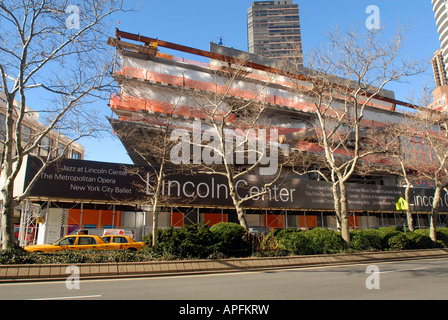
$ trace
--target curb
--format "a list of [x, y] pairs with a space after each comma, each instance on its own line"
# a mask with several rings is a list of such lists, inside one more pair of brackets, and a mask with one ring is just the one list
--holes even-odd
[[176, 275], [213, 273], [251, 271], [270, 269], [280, 269], [355, 263], [366, 263], [390, 261], [418, 259], [440, 258], [448, 257], [448, 249], [434, 249], [362, 253], [348, 253], [325, 255], [275, 257], [204, 260], [162, 261], [139, 262], [125, 263], [47, 264], [38, 265], [34, 264], [22, 265], [0, 265], [0, 283], [24, 281], [66, 280], [72, 273], [66, 268], [75, 265], [79, 267], [80, 279], [92, 279], [120, 277], [142, 277]]

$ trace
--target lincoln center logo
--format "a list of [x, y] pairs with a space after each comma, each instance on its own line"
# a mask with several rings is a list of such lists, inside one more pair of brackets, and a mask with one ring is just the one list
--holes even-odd
[[287, 145], [278, 143], [278, 129], [224, 129], [223, 132], [219, 132], [212, 126], [203, 126], [200, 120], [195, 120], [192, 126], [192, 130], [186, 129], [177, 129], [173, 130], [170, 136], [170, 140], [177, 143], [173, 146], [170, 152], [170, 159], [173, 164], [203, 164], [207, 165], [218, 164], [237, 164], [260, 165], [260, 175], [273, 175], [277, 173], [279, 162], [279, 147], [285, 156], [289, 156], [289, 150]]

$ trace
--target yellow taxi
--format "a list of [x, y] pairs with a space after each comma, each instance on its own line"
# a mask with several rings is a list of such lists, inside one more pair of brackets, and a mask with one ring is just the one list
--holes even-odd
[[56, 252], [64, 250], [70, 250], [74, 251], [91, 249], [92, 250], [105, 250], [113, 248], [108, 248], [106, 243], [99, 237], [94, 235], [68, 235], [53, 244], [36, 245], [32, 245], [24, 247], [24, 250], [31, 252]]
[[108, 250], [119, 249], [123, 249], [133, 251], [142, 250], [145, 246], [146, 245], [142, 242], [138, 242], [134, 241], [131, 237], [124, 235], [106, 235], [101, 237], [102, 240], [107, 244], [107, 248]]

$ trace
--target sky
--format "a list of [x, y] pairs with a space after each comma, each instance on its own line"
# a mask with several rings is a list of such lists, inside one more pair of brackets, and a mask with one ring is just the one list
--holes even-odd
[[[366, 13], [367, 6], [375, 5], [379, 8], [380, 26], [388, 33], [395, 33], [399, 24], [409, 28], [403, 53], [419, 60], [423, 59], [428, 62], [428, 68], [425, 74], [417, 77], [408, 82], [386, 87], [395, 92], [396, 100], [409, 101], [410, 94], [428, 84], [433, 86], [433, 75], [429, 63], [435, 51], [440, 48], [436, 24], [430, 0], [327, 0], [292, 0], [299, 5], [303, 51], [305, 56], [311, 50], [325, 42], [325, 34], [333, 30], [337, 25], [340, 30], [355, 26], [365, 27], [366, 20], [371, 16], [371, 12]], [[114, 36], [114, 28], [116, 27], [123, 31], [139, 34], [208, 51], [210, 42], [218, 42], [221, 37], [225, 46], [247, 51], [247, 9], [251, 6], [252, 0], [168, 0], [164, 1], [146, 0], [136, 12], [122, 13], [116, 16], [109, 36]], [[110, 128], [110, 133], [99, 139], [85, 139], [81, 141], [86, 150], [85, 160], [132, 164], [132, 162], [117, 137], [113, 135]], [[107, 105], [108, 101], [104, 101], [104, 114], [109, 117], [112, 113]], [[161, 48], [160, 52], [173, 53]], [[174, 55], [184, 57], [181, 52]]]

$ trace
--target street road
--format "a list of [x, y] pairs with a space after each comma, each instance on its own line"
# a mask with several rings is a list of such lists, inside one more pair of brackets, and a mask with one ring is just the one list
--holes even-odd
[[[367, 264], [305, 268], [252, 272], [137, 278], [93, 280], [80, 280], [78, 289], [67, 289], [65, 281], [0, 284], [0, 299], [18, 299], [22, 300], [33, 299], [49, 300], [54, 299], [74, 300], [81, 299], [121, 299], [171, 300], [279, 300], [336, 299], [340, 300], [389, 299], [448, 299], [448, 259], [428, 259], [376, 264], [378, 273], [366, 273]], [[366, 283], [372, 288], [367, 288]]]

